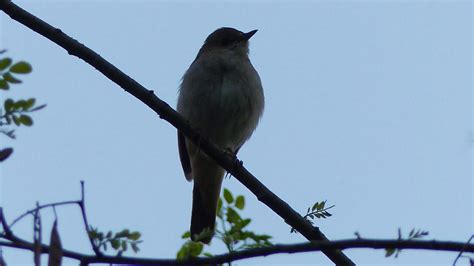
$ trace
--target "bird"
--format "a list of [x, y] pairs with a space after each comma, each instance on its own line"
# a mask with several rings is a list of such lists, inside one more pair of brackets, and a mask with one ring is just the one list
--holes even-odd
[[[177, 110], [200, 135], [219, 147], [236, 155], [244, 143], [250, 138], [257, 126], [264, 110], [264, 93], [260, 76], [251, 63], [249, 57], [249, 40], [258, 30], [254, 30], [245, 33], [236, 29], [228, 27], [223, 27], [214, 31], [206, 38], [195, 59], [183, 76], [179, 90]], [[185, 137], [183, 133], [178, 130], [178, 144], [179, 156], [185, 177], [189, 181], [193, 181], [193, 190], [190, 232], [192, 240], [209, 244], [214, 234], [217, 206], [225, 170], [221, 167], [195, 144]]]

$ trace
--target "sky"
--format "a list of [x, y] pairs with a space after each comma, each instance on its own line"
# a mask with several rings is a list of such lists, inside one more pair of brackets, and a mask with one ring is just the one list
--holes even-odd
[[[193, 60], [207, 35], [219, 27], [228, 26], [247, 31], [258, 29], [250, 44], [250, 57], [262, 80], [266, 101], [264, 115], [255, 133], [239, 152], [239, 157], [256, 177], [302, 215], [314, 202], [325, 200], [334, 206], [331, 218], [315, 222], [330, 240], [354, 238], [354, 232], [369, 238], [396, 238], [398, 227], [406, 234], [414, 227], [429, 231], [428, 239], [465, 241], [474, 233], [472, 164], [473, 126], [472, 108], [473, 60], [472, 1], [202, 1], [30, 1], [16, 3], [94, 50], [171, 105], [175, 106], [181, 77]], [[10, 221], [36, 204], [79, 199], [81, 180], [85, 180], [87, 213], [91, 224], [104, 231], [128, 228], [141, 231], [143, 240], [139, 257], [174, 258], [183, 241], [180, 237], [189, 227], [193, 186], [184, 179], [177, 152], [175, 129], [144, 105], [82, 61], [2, 13], [0, 17], [0, 48], [9, 50], [7, 55], [17, 60], [26, 60], [33, 65], [33, 72], [23, 77], [24, 83], [2, 93], [2, 97], [20, 98], [35, 97], [38, 103], [47, 103], [48, 107], [34, 114], [34, 127], [17, 129], [17, 140], [0, 137], [2, 147], [12, 146], [16, 152], [0, 167], [0, 204]], [[272, 235], [274, 243], [295, 243], [306, 240], [299, 234], [290, 234], [290, 227], [234, 178], [224, 180], [224, 187], [247, 198], [244, 216], [253, 218], [248, 229]], [[451, 265], [457, 253], [404, 250], [397, 259], [385, 258], [382, 250], [356, 249], [344, 252], [359, 265]], [[57, 208], [59, 230], [64, 248], [91, 254], [78, 208], [71, 206]], [[328, 265], [329, 261], [321, 252], [241, 260], [235, 265]], [[30, 253], [3, 248], [8, 265], [30, 265], [33, 259]], [[13, 228], [18, 235], [30, 239], [32, 222], [27, 218]], [[48, 209], [42, 213], [46, 242], [55, 215]], [[215, 240], [211, 252], [220, 253], [226, 251]], [[66, 259], [67, 264], [77, 265], [76, 261]]]

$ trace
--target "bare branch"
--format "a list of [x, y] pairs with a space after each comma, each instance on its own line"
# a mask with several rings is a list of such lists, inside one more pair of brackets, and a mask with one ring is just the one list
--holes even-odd
[[[245, 259], [270, 255], [274, 254], [310, 252], [335, 249], [340, 250], [358, 248], [387, 249], [387, 248], [400, 249], [448, 251], [458, 252], [462, 250], [467, 253], [474, 253], [474, 244], [467, 244], [462, 242], [440, 241], [402, 240], [354, 239], [349, 240], [325, 241], [315, 241], [306, 243], [286, 245], [277, 245], [234, 252], [207, 258], [197, 258], [188, 260], [160, 259], [154, 259], [112, 256], [92, 256], [65, 250], [63, 250], [64, 256], [70, 258], [78, 260], [83, 264], [107, 263], [124, 264], [186, 265], [207, 264], [220, 264]], [[33, 244], [27, 242], [15, 243], [0, 241], [0, 246], [29, 250], [34, 250]], [[45, 253], [49, 252], [50, 247], [46, 245], [42, 245], [42, 252]]]
[[9, 225], [10, 228], [14, 226], [15, 224], [28, 215], [33, 215], [35, 212], [40, 210], [44, 208], [53, 207], [53, 208], [57, 206], [74, 204], [78, 204], [81, 202], [77, 201], [62, 201], [64, 202], [59, 202], [42, 205], [40, 205], [33, 209], [29, 210], [18, 217]]
[[[266, 187], [242, 165], [242, 162], [237, 159], [204, 138], [200, 137], [196, 130], [189, 125], [180, 115], [165, 102], [155, 96], [152, 90], [148, 90], [137, 82], [118, 69], [92, 50], [65, 34], [59, 29], [52, 26], [9, 1], [10, 0], [0, 0], [0, 8], [13, 19], [19, 22], [62, 47], [70, 54], [80, 58], [88, 63], [118, 85], [141, 101], [157, 113], [161, 119], [166, 120], [181, 132], [194, 143], [199, 143], [200, 148], [207, 154], [251, 191], [258, 199], [269, 207], [276, 213], [283, 218], [285, 222], [298, 231], [309, 240], [317, 240], [328, 241], [326, 237], [318, 228], [313, 226], [285, 202]], [[322, 249], [323, 253], [331, 259], [336, 265], [355, 265], [352, 261], [339, 250], [330, 249]]]
[[79, 204], [81, 211], [86, 232], [92, 248], [94, 252], [97, 256], [101, 256], [102, 254], [98, 247], [95, 245], [94, 241], [89, 233], [89, 232], [91, 229], [89, 224], [88, 221], [85, 209], [85, 199], [84, 182], [85, 181], [81, 180], [81, 199], [79, 202]]

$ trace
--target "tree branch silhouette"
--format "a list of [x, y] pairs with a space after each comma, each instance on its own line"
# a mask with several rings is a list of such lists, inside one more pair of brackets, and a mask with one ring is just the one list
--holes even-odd
[[[314, 227], [297, 212], [264, 185], [243, 166], [242, 162], [199, 135], [196, 130], [189, 125], [174, 109], [155, 95], [153, 91], [147, 89], [89, 48], [64, 33], [58, 28], [52, 26], [8, 0], [0, 0], [0, 9], [12, 18], [65, 49], [68, 53], [83, 60], [95, 68], [112, 81], [141, 101], [158, 114], [160, 118], [166, 120], [193, 142], [199, 143], [200, 149], [204, 151], [229, 173], [231, 174], [245, 186], [262, 202], [283, 218], [286, 223], [299, 232], [309, 240], [329, 241], [327, 237], [320, 231], [318, 227]], [[322, 251], [329, 259], [337, 265], [356, 265], [339, 250], [327, 248], [323, 246]]]
[[[474, 244], [467, 244], [462, 242], [440, 241], [402, 240], [401, 239], [391, 240], [369, 239], [360, 238], [334, 241], [315, 241], [297, 244], [281, 245], [250, 249], [219, 255], [208, 258], [194, 258], [187, 260], [161, 259], [152, 259], [102, 255], [98, 256], [87, 255], [63, 249], [63, 256], [81, 261], [81, 265], [100, 263], [131, 264], [154, 265], [189, 265], [210, 264], [212, 265], [226, 263], [239, 260], [276, 254], [310, 252], [326, 250], [339, 250], [355, 248], [390, 249], [400, 249], [429, 250], [463, 252], [474, 253]], [[0, 246], [2, 246], [33, 251], [35, 250], [34, 244], [19, 238], [12, 233], [7, 224], [1, 208], [0, 209], [0, 221], [4, 228], [5, 236], [3, 236], [11, 242], [0, 241]], [[47, 245], [41, 245], [41, 253], [48, 253], [51, 248]]]

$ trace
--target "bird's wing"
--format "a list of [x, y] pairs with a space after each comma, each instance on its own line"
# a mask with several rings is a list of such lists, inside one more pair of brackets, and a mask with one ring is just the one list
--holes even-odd
[[192, 171], [190, 162], [190, 158], [188, 152], [186, 144], [186, 140], [185, 135], [178, 131], [177, 135], [178, 137], [178, 145], [179, 155], [181, 163], [185, 176], [186, 180], [190, 181], [193, 179], [192, 175]]

